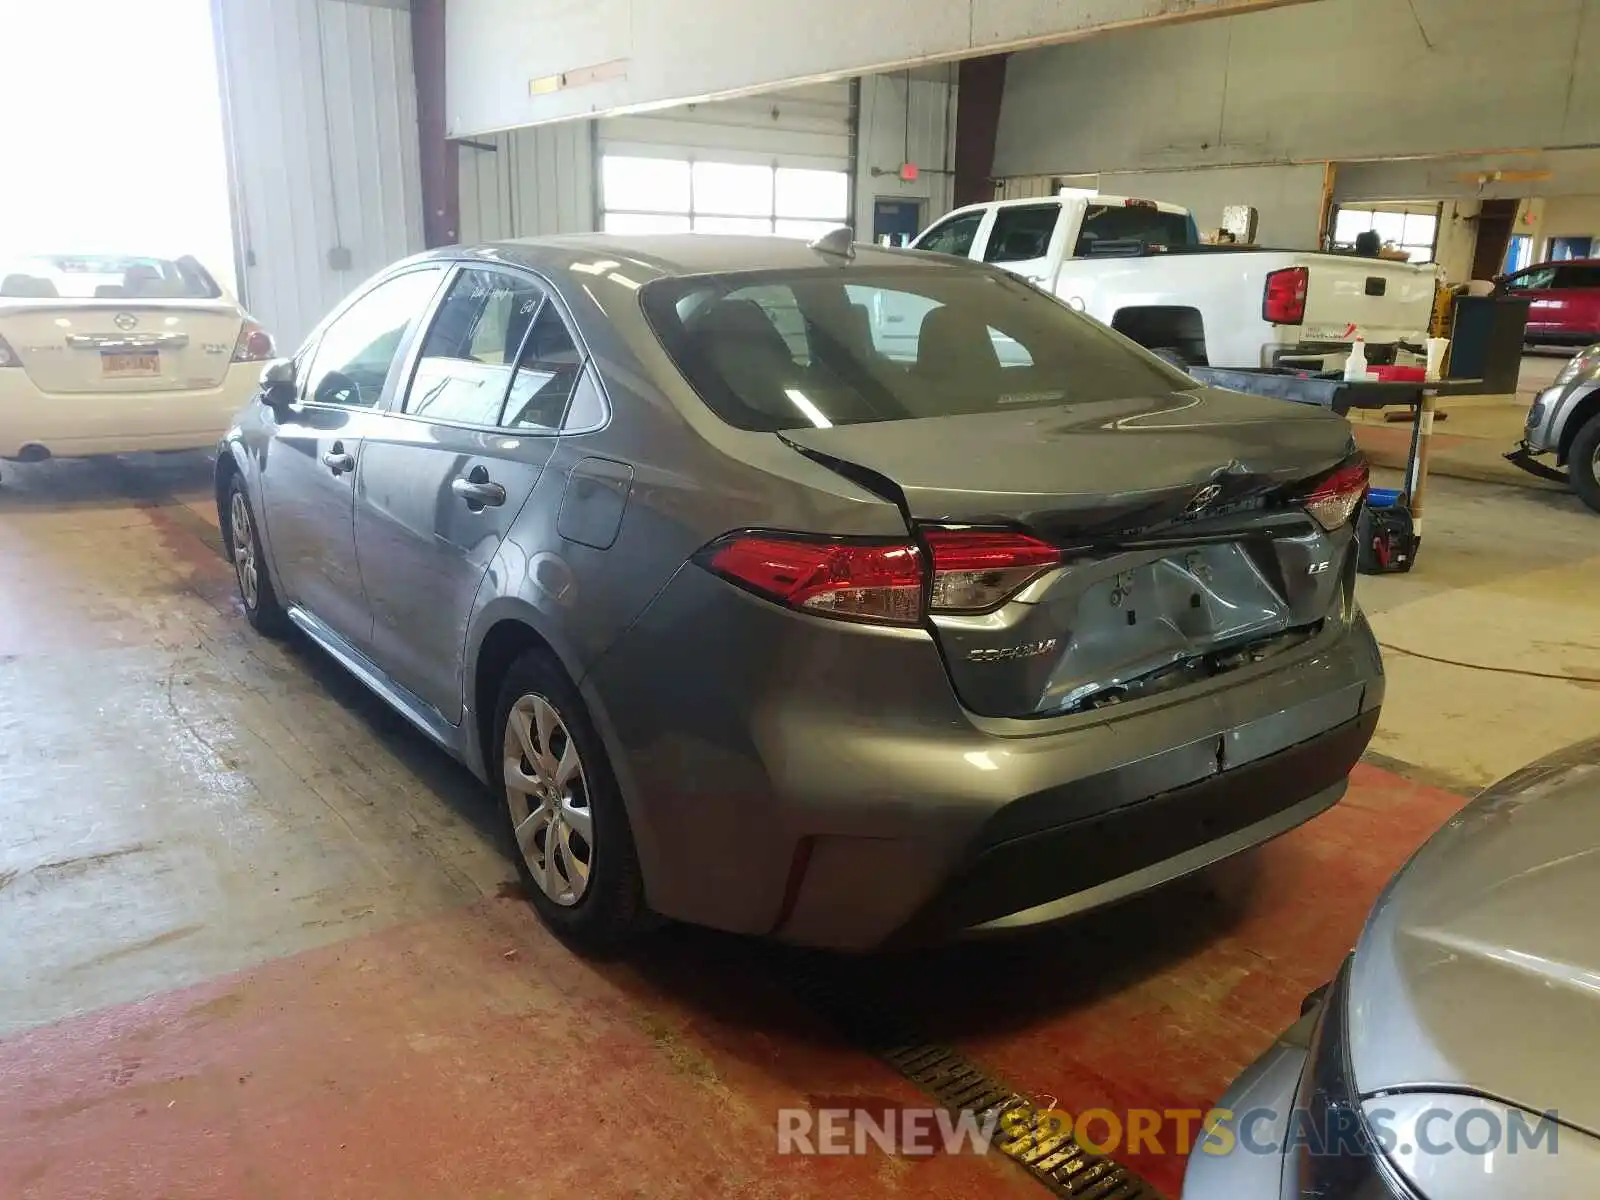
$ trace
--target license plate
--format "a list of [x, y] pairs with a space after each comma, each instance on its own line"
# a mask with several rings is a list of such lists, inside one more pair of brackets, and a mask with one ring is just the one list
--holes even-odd
[[160, 357], [158, 351], [140, 351], [138, 352], [102, 352], [101, 358], [103, 375], [108, 378], [145, 377], [160, 376]]

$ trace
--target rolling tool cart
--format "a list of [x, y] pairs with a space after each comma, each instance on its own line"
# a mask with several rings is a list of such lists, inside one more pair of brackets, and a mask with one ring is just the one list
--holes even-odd
[[1351, 381], [1335, 374], [1315, 374], [1287, 369], [1225, 369], [1196, 366], [1188, 372], [1203, 384], [1325, 408], [1344, 416], [1354, 409], [1410, 408], [1412, 432], [1403, 488], [1397, 492], [1375, 489], [1361, 515], [1359, 565], [1366, 574], [1411, 570], [1422, 540], [1431, 438], [1440, 397], [1481, 393], [1485, 385], [1480, 379], [1449, 379], [1429, 381]]

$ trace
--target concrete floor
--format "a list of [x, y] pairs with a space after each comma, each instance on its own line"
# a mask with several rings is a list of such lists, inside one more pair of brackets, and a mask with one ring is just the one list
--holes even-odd
[[[0, 1057], [0, 1197], [402, 1196], [794, 1197], [830, 1195], [1030, 1196], [1038, 1186], [999, 1159], [780, 1158], [771, 1151], [779, 1107], [922, 1103], [890, 1069], [842, 1044], [777, 981], [772, 950], [697, 931], [669, 930], [627, 964], [576, 961], [545, 933], [509, 884], [513, 872], [492, 841], [492, 805], [474, 782], [311, 648], [259, 640], [240, 618], [218, 542], [203, 459], [175, 457], [8, 468], [0, 497]], [[1003, 945], [954, 948], [862, 967], [860, 986], [933, 1036], [954, 1042], [1020, 1088], [1068, 1107], [1205, 1107], [1339, 962], [1383, 880], [1475, 788], [1565, 744], [1600, 733], [1600, 521], [1561, 493], [1438, 480], [1420, 567], [1412, 576], [1362, 580], [1362, 596], [1389, 651], [1390, 697], [1378, 738], [1345, 803], [1311, 825], [1203, 878], [1069, 927]], [[1169, 1149], [1131, 1164], [1175, 1194], [1183, 1161]]]

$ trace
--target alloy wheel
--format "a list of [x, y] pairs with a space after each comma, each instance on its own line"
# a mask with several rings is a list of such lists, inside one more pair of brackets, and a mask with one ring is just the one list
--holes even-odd
[[566, 908], [575, 905], [585, 896], [594, 864], [593, 820], [584, 770], [578, 747], [554, 705], [542, 695], [530, 694], [520, 697], [509, 710], [504, 736], [503, 771], [509, 809], [518, 849], [535, 883], [551, 901]]
[[259, 601], [259, 578], [251, 520], [247, 501], [241, 491], [234, 491], [230, 506], [230, 519], [232, 547], [234, 563], [242, 598], [247, 608], [254, 611]]

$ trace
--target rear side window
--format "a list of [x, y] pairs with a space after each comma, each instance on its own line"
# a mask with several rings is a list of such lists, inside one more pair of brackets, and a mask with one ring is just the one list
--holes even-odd
[[999, 264], [1037, 259], [1046, 256], [1061, 210], [1059, 204], [1049, 204], [998, 208], [983, 257], [985, 261]]
[[542, 433], [555, 433], [560, 429], [582, 367], [582, 357], [573, 337], [552, 302], [547, 299], [537, 312], [522, 349], [501, 424], [507, 428]]
[[646, 317], [682, 373], [713, 412], [736, 428], [771, 431], [1046, 407], [1171, 392], [1196, 386], [1192, 379], [1020, 281], [972, 266], [819, 269], [656, 280], [640, 290]]
[[491, 426], [498, 424], [517, 356], [529, 327], [545, 298], [543, 290], [529, 277], [473, 267], [459, 273], [430, 325], [403, 409], [408, 414], [449, 423]]
[[1117, 245], [1140, 243], [1147, 247], [1168, 248], [1192, 245], [1189, 218], [1185, 213], [1168, 213], [1147, 205], [1089, 204], [1086, 210], [1075, 253], [1075, 257], [1086, 257], [1097, 253], [1105, 253]]
[[1593, 289], [1600, 288], [1600, 266], [1592, 265], [1582, 265], [1580, 266], [1564, 266], [1559, 269], [1554, 287], [1564, 289]]

